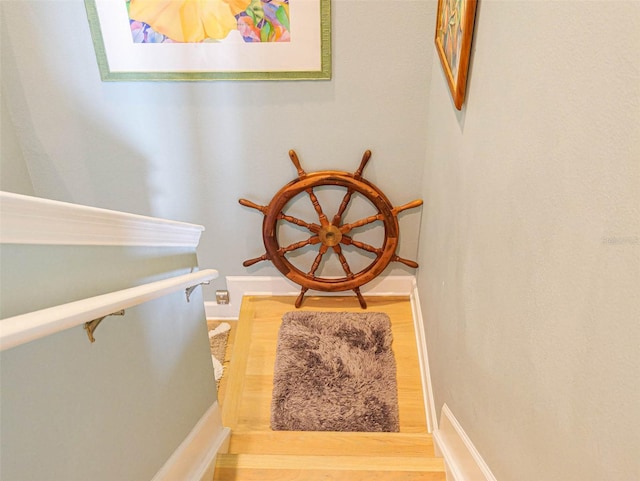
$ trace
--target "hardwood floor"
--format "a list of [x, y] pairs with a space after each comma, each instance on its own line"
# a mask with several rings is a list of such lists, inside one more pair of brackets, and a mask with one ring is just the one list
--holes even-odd
[[[294, 297], [245, 297], [235, 336], [231, 365], [227, 375], [225, 390], [219, 398], [223, 412], [223, 423], [235, 432], [263, 430], [270, 431], [270, 410], [277, 337], [283, 313], [293, 310]], [[426, 421], [412, 315], [409, 298], [370, 297], [368, 311], [385, 312], [391, 319], [394, 339], [393, 350], [396, 357], [400, 426], [400, 432], [426, 432]], [[310, 297], [305, 300], [302, 310], [345, 311], [362, 312], [354, 297]]]
[[[226, 352], [231, 356], [231, 364], [224, 376], [219, 395], [224, 425], [231, 428], [232, 432], [228, 454], [218, 456], [215, 480], [315, 479], [338, 480], [380, 479], [397, 480], [444, 480], [444, 467], [441, 459], [434, 457], [432, 438], [427, 432], [418, 356], [409, 297], [367, 297], [368, 311], [385, 312], [392, 319], [393, 349], [396, 360], [400, 427], [400, 433], [344, 433], [271, 431], [270, 426], [270, 410], [277, 337], [283, 313], [295, 310], [293, 297], [244, 296], [239, 321], [233, 328], [233, 347]], [[362, 312], [355, 297], [307, 297], [301, 310], [344, 311]]]

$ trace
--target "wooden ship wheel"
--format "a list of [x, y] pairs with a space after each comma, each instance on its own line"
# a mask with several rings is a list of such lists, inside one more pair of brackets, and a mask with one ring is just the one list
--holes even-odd
[[[280, 189], [266, 206], [258, 205], [246, 199], [238, 200], [241, 205], [255, 209], [264, 214], [262, 234], [266, 252], [262, 256], [247, 260], [243, 264], [246, 268], [260, 261], [270, 261], [286, 277], [303, 288], [295, 303], [299, 308], [308, 289], [327, 292], [354, 291], [362, 308], [366, 310], [366, 302], [360, 291], [360, 287], [374, 279], [392, 262], [400, 262], [412, 268], [418, 268], [418, 263], [400, 257], [395, 253], [398, 245], [399, 230], [398, 215], [402, 211], [420, 206], [423, 200], [416, 200], [395, 208], [380, 189], [362, 177], [362, 173], [371, 156], [371, 151], [365, 151], [359, 167], [355, 173], [331, 170], [306, 173], [303, 169], [296, 153], [290, 149], [289, 155], [298, 173], [298, 177]], [[313, 189], [323, 186], [337, 186], [346, 188], [346, 192], [333, 218], [328, 219]], [[287, 204], [295, 197], [303, 192], [307, 193], [320, 223], [311, 223], [286, 213]], [[350, 223], [343, 222], [343, 217], [355, 192], [359, 193], [372, 204], [377, 213]], [[375, 222], [381, 222], [384, 228], [384, 237], [379, 248], [354, 239], [352, 231]], [[281, 221], [308, 230], [308, 238], [281, 247], [278, 237], [278, 225]], [[337, 255], [345, 275], [341, 277], [323, 277], [316, 274], [325, 254], [332, 251]], [[304, 272], [286, 257], [308, 245], [318, 246], [318, 252], [309, 270]], [[341, 246], [352, 246], [373, 257], [373, 261], [358, 272], [353, 272]]]

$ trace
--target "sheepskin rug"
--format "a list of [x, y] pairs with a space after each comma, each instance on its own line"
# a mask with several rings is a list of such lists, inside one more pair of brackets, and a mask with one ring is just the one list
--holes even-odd
[[273, 430], [311, 431], [398, 432], [399, 428], [395, 358], [392, 351], [391, 321], [385, 313], [318, 312], [297, 311], [285, 313], [279, 333], [275, 365], [273, 394], [271, 410], [271, 426]]

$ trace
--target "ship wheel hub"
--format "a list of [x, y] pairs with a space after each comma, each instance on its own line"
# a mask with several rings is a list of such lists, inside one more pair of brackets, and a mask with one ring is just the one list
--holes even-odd
[[332, 247], [337, 245], [341, 242], [342, 238], [342, 234], [339, 228], [331, 224], [327, 225], [319, 230], [318, 236], [322, 244], [328, 247]]

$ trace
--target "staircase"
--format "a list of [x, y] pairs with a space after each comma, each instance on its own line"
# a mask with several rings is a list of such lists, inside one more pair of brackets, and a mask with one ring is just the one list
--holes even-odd
[[374, 480], [445, 481], [443, 460], [434, 456], [431, 435], [424, 433], [341, 433], [301, 432], [247, 432], [232, 434], [229, 453], [218, 456], [214, 480], [221, 481], [318, 480], [362, 481]]
[[[232, 429], [228, 453], [217, 455], [214, 481], [317, 481], [368, 481], [373, 480], [396, 481], [446, 481], [443, 459], [435, 456], [431, 435], [427, 433], [419, 380], [415, 383], [414, 361], [409, 358], [411, 339], [403, 339], [413, 331], [410, 324], [404, 326], [407, 308], [403, 303], [388, 306], [381, 302], [375, 308], [379, 311], [387, 311], [393, 323], [399, 386], [400, 433], [304, 432], [272, 431], [269, 426], [269, 408], [272, 382], [273, 354], [268, 346], [274, 345], [283, 302], [279, 300], [272, 303], [263, 299], [245, 297], [234, 343], [227, 383], [221, 389], [223, 423]], [[321, 309], [330, 309], [332, 301], [322, 300]], [[338, 307], [343, 310], [349, 308], [342, 303]], [[353, 309], [360, 310], [356, 302]]]

